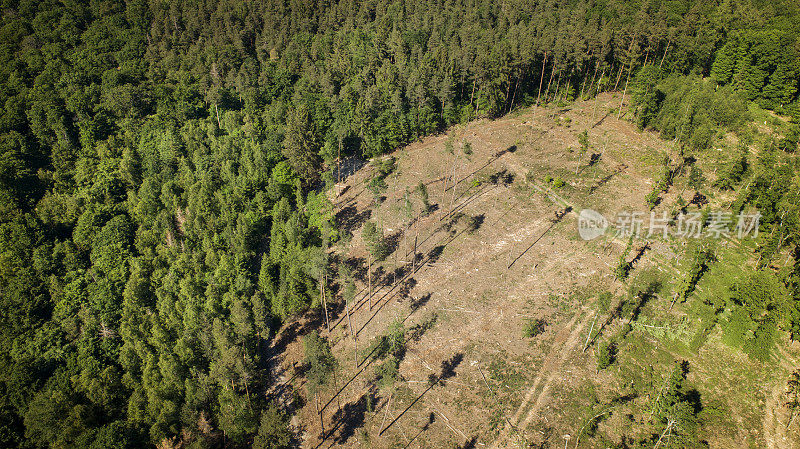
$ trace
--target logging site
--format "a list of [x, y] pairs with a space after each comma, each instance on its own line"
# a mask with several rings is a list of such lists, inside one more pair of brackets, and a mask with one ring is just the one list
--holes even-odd
[[800, 449], [800, 1], [787, 0], [0, 0], [0, 449]]
[[[688, 164], [675, 144], [624, 120], [628, 108], [619, 109], [623, 94], [606, 94], [562, 106], [524, 108], [497, 120], [474, 120], [368, 161], [354, 162], [329, 194], [341, 237], [327, 255], [336, 280], [320, 302], [324, 309], [282, 327], [274, 340], [276, 393], [293, 405], [291, 391], [307, 389], [308, 332], [325, 339], [336, 362], [334, 373], [293, 411], [303, 427], [304, 447], [560, 447], [631, 447], [640, 439], [687, 441], [690, 436], [713, 447], [795, 447], [800, 441], [789, 426], [793, 411], [786, 386], [797, 366], [800, 347], [778, 335], [766, 359], [733, 349], [712, 305], [731, 294], [729, 281], [755, 269], [757, 244], [751, 237], [663, 239], [609, 231], [589, 242], [580, 238], [578, 226], [580, 210], [650, 212], [646, 196], [657, 187], [659, 201], [654, 210], [670, 217], [729, 206], [736, 192], [713, 192], [703, 184], [712, 185], [731, 161], [718, 154]], [[777, 272], [786, 261], [779, 258], [767, 266]], [[704, 184], [692, 178], [698, 170], [708, 174]], [[667, 170], [668, 186], [657, 185]]]

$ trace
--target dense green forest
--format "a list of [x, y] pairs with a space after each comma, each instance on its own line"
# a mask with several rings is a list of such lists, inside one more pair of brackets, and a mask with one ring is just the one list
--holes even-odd
[[[325, 191], [336, 179], [337, 158], [377, 156], [417, 138], [478, 117], [496, 117], [552, 96], [563, 103], [612, 89], [632, 95], [636, 122], [683, 143], [688, 150], [705, 148], [722, 128], [746, 134], [747, 102], [800, 118], [800, 6], [795, 0], [647, 1], [596, 0], [344, 1], [23, 1], [3, 0], [0, 51], [0, 347], [0, 446], [69, 448], [166, 447], [179, 440], [187, 447], [280, 447], [291, 444], [284, 413], [261, 394], [269, 384], [267, 343], [281, 323], [319, 306], [320, 284], [329, 268], [325, 249], [340, 238]], [[780, 249], [797, 245], [797, 164], [787, 156], [797, 150], [798, 130], [794, 129], [755, 160], [733, 159], [728, 179], [733, 187], [749, 172], [756, 181], [741, 190], [737, 208], [757, 205], [772, 236], [761, 250], [766, 261]], [[756, 277], [739, 288], [788, 289], [800, 298], [800, 266], [784, 286]], [[759, 302], [749, 311], [772, 326], [798, 322], [784, 317], [800, 313], [784, 303], [781, 318], [765, 319]]]

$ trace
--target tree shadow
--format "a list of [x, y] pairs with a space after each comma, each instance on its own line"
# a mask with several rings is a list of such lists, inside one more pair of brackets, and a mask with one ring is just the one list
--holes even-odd
[[403, 229], [398, 229], [398, 230], [384, 237], [383, 236], [383, 241], [387, 248], [387, 254], [391, 254], [395, 252], [399, 248], [399, 244], [404, 234]]
[[298, 333], [301, 327], [300, 323], [298, 321], [294, 321], [273, 338], [273, 342], [269, 350], [275, 355], [284, 353], [289, 344], [295, 340], [298, 336]]
[[[479, 198], [484, 194], [491, 190], [491, 188], [497, 187], [494, 183], [490, 189], [485, 187], [490, 184], [485, 184], [487, 185], [482, 185], [480, 189], [472, 194], [457, 206], [450, 211], [450, 214], [454, 216], [460, 213], [464, 209], [471, 203], [475, 201]], [[457, 201], [464, 197], [470, 189], [466, 189], [457, 199]]]
[[320, 328], [325, 323], [324, 312], [321, 308], [308, 309], [300, 320], [300, 325], [296, 333], [296, 337], [304, 336], [312, 331]]
[[428, 430], [431, 424], [435, 423], [435, 414], [432, 412], [430, 412], [427, 418], [426, 422], [414, 436], [409, 441], [404, 447], [403, 449], [407, 449], [411, 444], [414, 441], [419, 437], [419, 435]]
[[292, 411], [301, 408], [306, 404], [302, 395], [291, 395], [294, 390], [293, 382], [296, 378], [304, 376], [306, 368], [302, 363], [294, 362], [292, 366], [292, 375], [286, 380], [278, 384], [277, 382], [279, 375], [289, 370], [282, 368], [276, 372], [276, 376], [271, 380], [275, 383], [273, 388], [267, 390], [265, 396], [268, 401], [275, 401], [279, 407], [287, 411]]
[[385, 268], [381, 265], [377, 265], [377, 266], [373, 263], [374, 268], [372, 272], [372, 276], [373, 288], [377, 288], [381, 286], [389, 285], [389, 277], [387, 273]]
[[481, 213], [483, 214], [476, 215], [470, 218], [467, 229], [467, 233], [472, 234], [476, 232], [481, 227], [485, 220], [485, 214]]
[[429, 302], [432, 296], [430, 292], [422, 296], [411, 301], [410, 305], [412, 313], [419, 309]]
[[489, 176], [489, 182], [496, 185], [506, 186], [512, 184], [514, 180], [515, 175], [504, 168], [505, 169], [500, 170]]
[[[414, 258], [414, 264], [410, 267], [403, 267], [403, 271], [399, 271], [395, 268], [395, 279], [406, 279], [418, 270], [431, 263], [435, 263], [441, 255], [445, 247], [457, 238], [461, 233], [466, 232], [466, 227], [457, 232], [453, 227], [458, 220], [467, 216], [460, 213], [457, 217], [452, 218], [438, 229], [434, 233], [441, 229], [452, 230], [448, 235], [441, 240], [442, 243], [431, 249], [427, 255], [420, 253], [416, 254]], [[356, 334], [365, 328], [371, 321], [390, 300], [396, 296], [400, 290], [395, 289], [409, 284], [395, 283], [377, 299], [372, 303], [375, 305], [373, 313], [360, 327]], [[362, 266], [358, 266], [353, 272], [362, 276], [358, 279], [363, 282], [365, 278], [365, 271]], [[355, 303], [355, 310], [359, 310], [367, 301], [363, 298]], [[409, 291], [405, 291], [404, 296], [408, 296]], [[413, 284], [409, 287], [413, 288]]]
[[321, 327], [324, 322], [323, 312], [319, 309], [307, 311], [303, 316], [296, 319], [279, 333], [272, 338], [271, 343], [267, 348], [267, 355], [268, 363], [270, 363], [286, 351], [287, 347], [298, 338], [303, 336], [313, 330]]
[[637, 293], [634, 298], [636, 301], [627, 324], [629, 324], [637, 320], [642, 310], [649, 300], [654, 298], [661, 287], [660, 281], [656, 281], [651, 283], [643, 290]]
[[336, 213], [335, 218], [337, 224], [339, 228], [346, 232], [351, 232], [362, 224], [367, 220], [371, 218], [372, 210], [368, 209], [358, 212], [354, 204], [344, 207]]
[[557, 224], [562, 221], [567, 214], [572, 211], [572, 206], [568, 206], [564, 209], [555, 212], [555, 217], [551, 220], [551, 224], [546, 228], [542, 234], [538, 237], [518, 256], [509, 264], [507, 268], [509, 269], [519, 260], [534, 246]]
[[344, 444], [354, 435], [356, 430], [364, 425], [366, 415], [367, 411], [373, 409], [378, 402], [376, 386], [372, 385], [369, 390], [360, 396], [356, 401], [346, 404], [332, 416], [333, 421], [337, 423], [328, 433], [333, 436], [333, 441], [337, 444]]
[[[550, 443], [550, 439], [553, 435], [553, 430], [551, 426], [547, 426], [541, 431], [541, 442], [537, 444], [530, 442], [528, 444], [531, 449], [549, 449], [553, 447]], [[559, 444], [554, 447], [559, 448]]]
[[693, 410], [695, 415], [698, 415], [703, 409], [701, 394], [696, 388], [692, 388], [684, 393], [683, 398], [690, 405]]
[[410, 264], [404, 264], [394, 268], [391, 274], [393, 280], [402, 279], [409, 274], [411, 269]]
[[616, 405], [620, 405], [628, 403], [633, 400], [639, 397], [638, 393], [634, 392], [633, 392], [622, 395], [615, 398], [611, 401], [611, 404]]
[[353, 278], [362, 281], [366, 281], [367, 271], [366, 260], [362, 257], [351, 257], [344, 260], [343, 262], [351, 271]]
[[409, 329], [407, 333], [407, 342], [418, 342], [425, 333], [427, 331], [433, 327], [438, 319], [438, 315], [432, 314], [429, 318], [420, 323], [416, 324]]
[[344, 390], [362, 373], [366, 371], [372, 364], [374, 360], [373, 354], [378, 350], [378, 346], [374, 346], [370, 352], [365, 358], [365, 359], [358, 364], [358, 370], [345, 382], [340, 386], [336, 393], [332, 395], [326, 403], [322, 406], [321, 410], [325, 410], [328, 406], [332, 404], [335, 399], [341, 395]]
[[[343, 159], [340, 165], [340, 176], [344, 179], [355, 173], [359, 170], [366, 164], [364, 160], [356, 156], [351, 156]], [[357, 151], [361, 144], [355, 139], [358, 139], [349, 137], [344, 139], [343, 144], [346, 151]]]
[[605, 329], [612, 324], [613, 320], [622, 316], [628, 302], [628, 300], [623, 296], [600, 326], [595, 334], [591, 338], [586, 346], [586, 348], [593, 345], [602, 334]]
[[460, 364], [463, 360], [463, 353], [459, 353], [461, 352], [455, 354], [448, 360], [443, 361], [441, 364], [441, 372], [438, 378], [439, 381], [443, 381], [455, 376], [456, 374], [455, 370]]
[[612, 178], [626, 169], [627, 169], [627, 164], [621, 164], [614, 171], [598, 181], [598, 182], [589, 189], [589, 193], [591, 194], [599, 188], [609, 182]]
[[706, 196], [699, 192], [695, 192], [690, 202], [688, 203], [691, 205], [695, 205], [699, 208], [703, 207], [705, 205], [709, 202]]
[[606, 118], [610, 115], [610, 112], [607, 112], [602, 118], [593, 125], [592, 126], [591, 128], [594, 128], [603, 123]]
[[[516, 151], [518, 146], [513, 145], [508, 148], [504, 150], [499, 151], [489, 158], [486, 163], [469, 173], [465, 175], [455, 182], [459, 183], [465, 180], [479, 172], [490, 165], [495, 161], [508, 152], [512, 153]], [[451, 190], [453, 186], [451, 186], [447, 188], [446, 187], [445, 191]], [[447, 176], [441, 178], [441, 180], [447, 179]]]
[[645, 252], [649, 249], [650, 249], [650, 245], [649, 242], [643, 246], [639, 249], [634, 257], [629, 263], [631, 267], [637, 263], [643, 256]]
[[386, 426], [378, 433], [382, 435], [385, 431], [391, 427], [427, 393], [432, 388], [448, 378], [455, 376], [455, 369], [463, 360], [463, 353], [457, 353], [448, 360], [442, 361], [442, 367], [441, 374], [438, 376], [431, 374], [428, 379], [428, 385], [426, 389]]
[[418, 283], [415, 278], [411, 277], [406, 279], [401, 283], [398, 293], [402, 299], [409, 298], [410, 292]]
[[427, 256], [429, 265], [431, 263], [436, 263], [441, 256], [445, 248], [445, 245], [437, 245], [429, 251]]

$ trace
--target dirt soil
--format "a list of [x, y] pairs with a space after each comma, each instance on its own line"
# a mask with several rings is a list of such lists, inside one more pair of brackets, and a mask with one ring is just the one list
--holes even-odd
[[[646, 210], [644, 198], [650, 191], [659, 162], [667, 155], [677, 159], [676, 149], [652, 132], [641, 132], [611, 111], [619, 106], [619, 96], [608, 94], [563, 108], [528, 108], [496, 120], [478, 120], [396, 150], [397, 170], [386, 179], [385, 198], [378, 208], [366, 184], [376, 171], [369, 162], [344, 180], [343, 195], [334, 198], [339, 221], [352, 235], [350, 242], [335, 249], [341, 260], [356, 268], [358, 290], [349, 320], [340, 299], [331, 306], [331, 332], [326, 331], [322, 316], [306, 317], [285, 327], [277, 338], [274, 371], [295, 390], [305, 395], [301, 376], [295, 376], [302, 360], [302, 343], [297, 336], [316, 326], [328, 337], [340, 365], [336, 380], [319, 397], [325, 431], [324, 442], [313, 396], [307, 399], [294, 421], [302, 435], [302, 447], [521, 447], [525, 444], [573, 445], [584, 422], [565, 422], [553, 405], [577, 385], [599, 377], [592, 347], [585, 348], [588, 333], [596, 322], [594, 300], [600, 292], [622, 293], [624, 289], [611, 272], [627, 242], [608, 238], [586, 242], [577, 235], [577, 212], [588, 206], [610, 217], [622, 210]], [[407, 328], [407, 350], [399, 365], [400, 382], [379, 388], [373, 384], [375, 368], [381, 363], [359, 353], [398, 320]], [[368, 216], [396, 243], [393, 253], [382, 263], [373, 263], [371, 280], [367, 275], [367, 252], [361, 238], [361, 228]], [[675, 257], [667, 245], [654, 244], [637, 264], [645, 266], [658, 258]], [[785, 447], [771, 413], [764, 423], [771, 447]], [[423, 217], [415, 188], [422, 181], [427, 187], [433, 212]], [[523, 327], [537, 319], [545, 321], [544, 332], [532, 338], [523, 337]], [[577, 135], [588, 129], [590, 150], [581, 156]], [[411, 221], [401, 206], [407, 189], [414, 206]], [[768, 401], [781, 394], [774, 384], [765, 391]], [[546, 178], [562, 179], [566, 185], [557, 189]], [[472, 155], [463, 154], [463, 141], [471, 142]], [[351, 321], [358, 341], [351, 339], [347, 321]], [[449, 138], [455, 153], [445, 150]], [[500, 173], [497, 183], [490, 176]]]

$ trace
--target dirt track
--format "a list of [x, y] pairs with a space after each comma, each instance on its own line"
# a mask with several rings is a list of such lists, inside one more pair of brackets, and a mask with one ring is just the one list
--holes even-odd
[[[390, 389], [372, 389], [373, 362], [356, 363], [343, 306], [332, 312], [333, 328], [328, 336], [342, 368], [338, 385], [341, 392], [334, 401], [334, 389], [325, 393], [324, 421], [335, 429], [322, 447], [393, 447], [441, 447], [470, 444], [476, 447], [514, 447], [522, 440], [563, 445], [562, 434], [578, 433], [575, 420], [548, 420], [551, 408], [566, 390], [596, 376], [594, 356], [580, 350], [593, 315], [591, 302], [597, 293], [622, 289], [610, 272], [625, 242], [588, 243], [577, 238], [575, 213], [553, 220], [566, 204], [614, 213], [625, 208], [642, 208], [644, 196], [651, 188], [646, 166], [640, 159], [672, 151], [669, 144], [611, 116], [592, 128], [591, 102], [545, 117], [545, 109], [523, 111], [495, 121], [481, 120], [453, 129], [455, 155], [445, 152], [446, 135], [428, 137], [396, 152], [398, 171], [388, 177], [384, 203], [375, 209], [371, 193], [364, 187], [374, 171], [368, 164], [348, 177], [344, 194], [335, 200], [339, 209], [348, 208], [352, 241], [340, 254], [360, 272], [351, 318], [361, 351], [396, 319], [416, 333], [399, 368], [402, 380]], [[374, 264], [372, 306], [370, 311], [366, 272], [366, 251], [359, 235], [366, 217], [376, 221], [388, 235], [397, 235], [397, 249], [384, 263]], [[435, 211], [411, 228], [401, 206], [407, 188], [418, 212], [420, 204], [413, 190], [419, 182], [426, 184]], [[316, 447], [321, 443], [319, 421], [311, 401], [300, 411], [305, 447]], [[773, 409], [780, 393], [777, 386], [770, 390], [763, 432], [770, 447], [783, 447]], [[603, 154], [595, 166], [585, 167], [589, 157], [577, 158], [577, 133], [588, 128], [592, 150]], [[544, 333], [530, 340], [521, 335], [528, 319], [544, 319], [548, 324]], [[284, 368], [302, 359], [300, 340], [289, 342], [282, 360]], [[427, 379], [439, 375], [446, 364], [455, 359], [451, 377], [431, 388]], [[514, 176], [510, 183], [489, 183], [488, 176], [503, 171]], [[559, 190], [544, 183], [546, 176], [563, 178], [568, 185]], [[474, 153], [468, 157], [459, 152], [462, 139], [471, 141]], [[603, 98], [599, 110], [619, 104], [610, 95]], [[418, 258], [412, 271], [410, 253], [416, 239]], [[572, 118], [569, 126], [554, 124], [561, 116]], [[469, 220], [478, 220], [477, 229], [467, 230]], [[517, 389], [506, 393], [505, 384]]]

